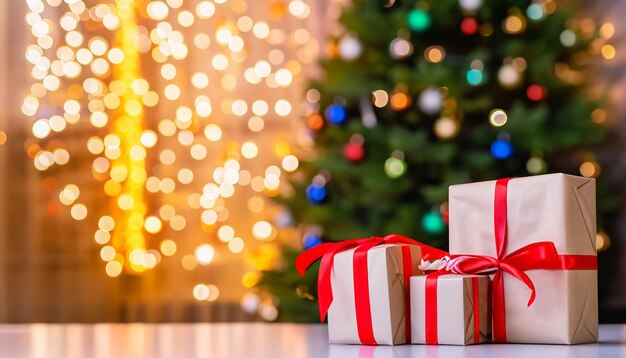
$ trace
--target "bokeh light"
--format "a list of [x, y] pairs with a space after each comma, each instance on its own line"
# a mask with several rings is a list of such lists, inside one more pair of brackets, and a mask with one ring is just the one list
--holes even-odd
[[[304, 100], [297, 95], [304, 84], [303, 66], [317, 56], [319, 46], [306, 26], [312, 9], [305, 1], [293, 0], [281, 8], [270, 5], [272, 20], [254, 17], [244, 2], [210, 1], [184, 2], [179, 0], [119, 1], [108, 3], [45, 1], [29, 1], [27, 19], [32, 37], [24, 53], [26, 63], [32, 68], [30, 90], [22, 99], [22, 113], [31, 118], [33, 164], [42, 176], [60, 178], [54, 195], [69, 217], [93, 228], [92, 244], [98, 245], [104, 271], [109, 277], [146, 272], [169, 260], [188, 271], [211, 269], [219, 258], [247, 262], [253, 267], [271, 267], [274, 255], [257, 256], [248, 254], [277, 236], [269, 200], [287, 187], [286, 174], [299, 169], [300, 139], [307, 129], [295, 127]], [[210, 302], [219, 298], [218, 283], [197, 285], [193, 290], [194, 298]], [[61, 170], [65, 167], [84, 168], [86, 174], [73, 182]], [[332, 114], [341, 122], [347, 114], [339, 107]], [[0, 146], [10, 139], [0, 130]], [[244, 123], [242, 128], [234, 127], [234, 120]], [[109, 205], [100, 205], [100, 199], [109, 201]], [[320, 116], [318, 126], [324, 126], [324, 119]]]

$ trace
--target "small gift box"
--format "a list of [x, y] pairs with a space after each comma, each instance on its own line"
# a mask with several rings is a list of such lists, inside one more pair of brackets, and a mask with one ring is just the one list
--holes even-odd
[[450, 252], [455, 262], [451, 271], [466, 274], [492, 274], [492, 307], [494, 340], [500, 342], [566, 344], [598, 342], [597, 268], [595, 243], [596, 231], [595, 202], [595, 179], [559, 174], [544, 175], [450, 186], [449, 192], [450, 238]]
[[321, 321], [328, 313], [329, 342], [334, 343], [384, 345], [405, 344], [410, 336], [410, 321], [405, 315], [409, 309], [408, 282], [410, 277], [421, 272], [418, 268], [421, 258], [421, 249], [414, 240], [392, 235], [384, 238], [361, 239], [321, 244], [302, 253], [296, 263], [299, 272], [303, 273], [312, 262], [321, 258], [318, 286], [318, 297]]
[[489, 315], [488, 295], [490, 281], [488, 276], [445, 274], [433, 273], [423, 276], [413, 276], [410, 280], [411, 314], [411, 343], [418, 344], [435, 344], [466, 345], [487, 342], [490, 324]]

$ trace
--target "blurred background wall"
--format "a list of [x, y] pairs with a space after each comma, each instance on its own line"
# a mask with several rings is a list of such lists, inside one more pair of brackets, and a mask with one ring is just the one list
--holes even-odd
[[[30, 66], [24, 59], [24, 51], [33, 40], [25, 18], [28, 8], [26, 1], [2, 1], [0, 5], [0, 168], [0, 322], [43, 322], [256, 320], [265, 313], [267, 319], [274, 315], [269, 303], [264, 311], [240, 309], [242, 304], [263, 304], [263, 297], [245, 295], [257, 293], [250, 286], [262, 255], [272, 255], [275, 249], [250, 239], [253, 249], [239, 255], [229, 252], [213, 231], [191, 230], [179, 232], [178, 253], [170, 258], [163, 258], [157, 267], [140, 275], [107, 276], [100, 254], [102, 246], [93, 239], [99, 216], [90, 212], [85, 222], [71, 219], [69, 207], [58, 207], [50, 203], [69, 181], [81, 186], [81, 201], [101, 215], [100, 184], [72, 164], [45, 177], [33, 167], [33, 159], [27, 155], [28, 146], [33, 144], [32, 121], [24, 116], [20, 107], [31, 85]], [[269, 11], [287, 12], [287, 9], [272, 9], [273, 0], [247, 2], [246, 14], [255, 20], [277, 16], [276, 26], [291, 34], [300, 27], [308, 30], [311, 40], [282, 47], [285, 56], [301, 63], [302, 71], [294, 76], [293, 86], [279, 89], [291, 101], [293, 110], [290, 119], [268, 117], [262, 139], [258, 139], [258, 147], [268, 149], [260, 158], [271, 158], [268, 163], [253, 162], [246, 164], [249, 170], [261, 172], [269, 164], [281, 164], [274, 154], [276, 137], [292, 146], [308, 146], [297, 142], [299, 97], [303, 90], [306, 76], [316, 76], [314, 60], [319, 54], [326, 36], [333, 33], [340, 2], [329, 0], [309, 0], [310, 17], [290, 19], [288, 14], [271, 15]], [[615, 60], [598, 66], [598, 82], [612, 82], [610, 120], [619, 123], [617, 138], [604, 149], [609, 157], [619, 159], [603, 167], [615, 185], [625, 191], [626, 156], [622, 154], [626, 130], [626, 105], [622, 99], [626, 84], [622, 74], [626, 57], [625, 28], [619, 17], [626, 9], [626, 1], [605, 1], [585, 5], [598, 21], [612, 21], [616, 29], [614, 44], [618, 51]], [[616, 226], [611, 249], [601, 255], [601, 306], [607, 320], [626, 311], [626, 259], [626, 226]], [[263, 195], [262, 211], [249, 211], [248, 196], [234, 197], [230, 205], [231, 213], [239, 213], [232, 224], [237, 232], [249, 229], [249, 222], [280, 216], [280, 211]], [[194, 238], [205, 237], [218, 249], [210, 270], [206, 267], [188, 270], [181, 264], [183, 257], [194, 253]], [[77, 131], [63, 134], [60, 139], [74, 150], [85, 150], [85, 138], [99, 133], [93, 128], [84, 125]], [[214, 302], [194, 298], [194, 287], [200, 283], [219, 286], [220, 297]], [[172, 104], [153, 109], [148, 120], [156, 127], [158, 118], [171, 115]], [[233, 138], [242, 141], [248, 139], [241, 126], [225, 124], [222, 129]], [[209, 58], [207, 54], [191, 55], [183, 65], [202, 67]], [[250, 39], [254, 52], [267, 54], [269, 48], [266, 42]], [[192, 169], [198, 172], [213, 170], [217, 163], [202, 162]], [[238, 94], [249, 99], [258, 97], [259, 93], [249, 88]], [[231, 74], [238, 78], [243, 76], [244, 65], [240, 65]], [[151, 80], [151, 86], [164, 87], [156, 74]], [[306, 44], [315, 44], [311, 53], [301, 54]], [[233, 16], [233, 10], [224, 10], [223, 17]], [[290, 238], [282, 235], [276, 242]], [[220, 90], [214, 89], [215, 96], [220, 96]], [[152, 73], [160, 71], [155, 64]], [[621, 213], [620, 218], [626, 219], [626, 213]], [[165, 140], [156, 145], [168, 145]], [[153, 203], [157, 208], [165, 203]]]

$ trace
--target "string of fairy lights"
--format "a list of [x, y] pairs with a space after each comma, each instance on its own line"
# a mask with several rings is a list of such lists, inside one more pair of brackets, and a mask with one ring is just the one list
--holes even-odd
[[[31, 66], [32, 85], [22, 104], [22, 113], [33, 118], [32, 133], [36, 139], [26, 147], [36, 169], [52, 176], [73, 160], [88, 170], [102, 198], [108, 197], [108, 207], [95, 206], [84, 199], [85, 188], [71, 182], [58, 186], [54, 200], [67, 207], [73, 219], [98, 225], [94, 234], [107, 275], [138, 274], [155, 268], [165, 259], [178, 260], [187, 271], [214, 264], [219, 256], [234, 255], [249, 270], [241, 275], [241, 285], [251, 289], [259, 279], [258, 270], [271, 268], [279, 254], [275, 241], [281, 226], [291, 226], [289, 215], [271, 207], [267, 200], [284, 190], [284, 174], [297, 170], [299, 162], [293, 147], [308, 148], [313, 142], [305, 129], [297, 130], [303, 67], [318, 56], [318, 45], [305, 25], [312, 9], [304, 1], [249, 3], [242, 0], [160, 1], [119, 0], [101, 1], [73, 0], [27, 0], [29, 11], [25, 17], [34, 38], [24, 54]], [[273, 320], [278, 313], [273, 302], [250, 292], [241, 299], [244, 310], [259, 312], [264, 319]], [[218, 283], [198, 283], [189, 294], [199, 301], [215, 301], [220, 295]], [[81, 136], [85, 141], [78, 147], [69, 143], [70, 136]]]

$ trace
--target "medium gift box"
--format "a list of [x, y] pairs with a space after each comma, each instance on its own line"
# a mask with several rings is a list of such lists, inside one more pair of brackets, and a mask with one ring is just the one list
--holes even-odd
[[449, 190], [450, 240], [450, 252], [453, 258], [449, 265], [454, 273], [475, 274], [492, 274], [492, 290], [493, 338], [499, 342], [563, 344], [598, 342], [597, 269], [595, 241], [596, 231], [595, 204], [595, 179], [559, 174], [547, 174], [538, 176], [491, 181], [451, 186]]
[[465, 345], [481, 343], [488, 341], [490, 321], [488, 299], [490, 279], [484, 275], [464, 275], [431, 273], [427, 275], [410, 277], [411, 317], [411, 344], [432, 344]]
[[333, 343], [354, 344], [387, 345], [404, 344], [410, 336], [410, 321], [405, 315], [410, 308], [408, 294], [408, 281], [411, 276], [421, 273], [418, 268], [422, 256], [420, 246], [414, 241], [407, 238], [390, 235], [383, 238], [377, 238], [349, 240], [336, 243], [324, 243], [307, 250], [298, 257], [296, 264], [298, 270], [302, 275], [307, 267], [321, 257], [321, 262], [318, 277], [318, 297], [321, 321], [328, 314], [329, 341]]

